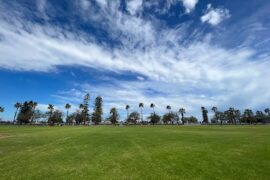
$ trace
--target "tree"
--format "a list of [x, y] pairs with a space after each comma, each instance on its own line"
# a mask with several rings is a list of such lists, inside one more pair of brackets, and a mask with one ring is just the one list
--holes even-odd
[[33, 101], [25, 101], [22, 105], [20, 109], [19, 113], [17, 117], [17, 120], [20, 124], [25, 123], [25, 124], [30, 122], [30, 121], [33, 116], [34, 111], [33, 108]]
[[0, 106], [0, 112], [3, 113], [5, 109], [4, 107]]
[[51, 121], [50, 121], [54, 110], [54, 106], [51, 104], [49, 104], [48, 107], [49, 113], [48, 111], [49, 116], [48, 120], [48, 124], [50, 124], [50, 125], [54, 123]]
[[202, 112], [203, 122], [204, 123], [208, 124], [209, 123], [208, 118], [208, 111], [205, 107], [201, 107]]
[[35, 117], [35, 111], [38, 104], [39, 103], [31, 101], [30, 105], [32, 106], [33, 112], [31, 119], [31, 123], [34, 121]]
[[171, 123], [172, 125], [173, 121], [179, 122], [177, 121], [179, 121], [179, 117], [177, 113], [170, 112], [165, 114], [164, 114], [162, 118], [163, 122], [166, 124]]
[[239, 110], [235, 110], [234, 114], [235, 118], [235, 121], [236, 119], [239, 123], [240, 125], [241, 123], [241, 111]]
[[14, 106], [16, 109], [14, 116], [13, 122], [14, 121], [15, 122], [16, 121], [17, 113], [20, 107], [22, 106], [21, 103], [17, 102]]
[[190, 123], [198, 123], [198, 119], [196, 117], [192, 116], [190, 117], [184, 117], [184, 121]]
[[264, 113], [261, 111], [256, 111], [256, 115], [255, 116], [256, 122], [265, 123], [266, 122], [266, 118]]
[[135, 112], [132, 112], [129, 116], [127, 120], [128, 123], [132, 123], [136, 124], [139, 120], [140, 118], [140, 114], [138, 112], [134, 111]]
[[252, 110], [250, 109], [245, 109], [243, 115], [243, 117], [246, 123], [249, 122], [251, 124], [254, 120], [254, 115]]
[[[73, 112], [75, 113], [70, 113], [72, 114], [68, 115], [67, 119], [67, 123], [70, 124], [74, 124], [72, 123], [76, 122], [76, 119], [78, 112]], [[80, 113], [80, 112], [79, 111], [79, 113]]]
[[267, 108], [264, 110], [267, 115], [270, 116], [270, 108]]
[[129, 112], [130, 106], [128, 105], [127, 104], [125, 108], [127, 112], [127, 119], [125, 120], [127, 120], [129, 116]]
[[226, 122], [226, 115], [222, 112], [218, 112], [218, 117], [220, 121], [221, 126], [225, 120]]
[[[84, 118], [84, 124], [88, 121], [89, 121], [90, 118], [89, 117], [90, 112], [89, 111], [89, 107], [90, 95], [88, 92], [84, 97], [84, 101], [83, 106], [84, 104], [84, 111], [83, 109], [84, 114], [83, 112]], [[102, 99], [101, 100], [102, 102]]]
[[264, 111], [266, 114], [266, 121], [269, 122], [270, 122], [270, 108], [266, 108]]
[[192, 116], [190, 118], [189, 116], [188, 122], [191, 123], [198, 123], [198, 119], [196, 117]]
[[84, 108], [84, 104], [80, 104], [79, 107], [79, 109], [76, 114], [76, 119], [75, 117], [76, 121], [75, 119], [76, 123], [76, 124], [80, 124], [84, 122], [85, 122], [85, 115]]
[[[184, 115], [186, 112], [184, 108], [180, 108], [179, 111], [179, 112], [181, 115], [181, 120], [184, 125]], [[188, 121], [187, 120], [187, 122], [188, 122]]]
[[143, 112], [144, 104], [143, 103], [139, 103], [139, 107], [141, 110], [141, 122], [143, 122]]
[[159, 122], [161, 118], [160, 116], [155, 113], [151, 113], [151, 114], [148, 118], [150, 121], [150, 123], [155, 124]]
[[68, 123], [69, 110], [71, 107], [71, 105], [70, 104], [66, 104], [65, 107], [66, 111], [67, 109], [66, 116], [66, 123]]
[[63, 113], [61, 111], [57, 110], [56, 110], [52, 112], [49, 118], [49, 123], [50, 121], [51, 125], [54, 125], [56, 123], [62, 123], [63, 121], [62, 116], [63, 118]]
[[117, 123], [119, 119], [119, 116], [118, 112], [116, 108], [112, 108], [110, 111], [110, 114], [109, 119], [112, 124], [116, 124]]
[[48, 117], [48, 113], [44, 113], [37, 109], [38, 110], [35, 110], [34, 114], [35, 112], [35, 121], [47, 122]]
[[214, 108], [213, 106], [211, 110], [214, 112], [215, 116], [215, 120], [217, 123], [219, 119], [218, 115], [218, 111], [217, 107], [214, 106]]
[[235, 115], [235, 109], [232, 107], [229, 108], [229, 113], [231, 118], [231, 122], [232, 124], [236, 124]]
[[152, 103], [150, 104], [150, 108], [154, 109], [153, 110], [153, 114], [155, 114], [155, 109], [154, 111], [155, 105], [156, 104]]
[[169, 105], [167, 105], [166, 108], [168, 111], [169, 114], [171, 110], [171, 106]]
[[[5, 107], [0, 106], [0, 113], [3, 113], [5, 109], [3, 108]], [[1, 117], [0, 119], [1, 121]]]
[[80, 124], [84, 122], [84, 116], [81, 110], [78, 110], [75, 114], [75, 118], [76, 124]]
[[95, 100], [94, 111], [92, 115], [92, 120], [95, 124], [99, 124], [102, 120], [103, 111], [102, 110], [103, 101], [101, 97], [99, 95]]
[[226, 117], [226, 118], [230, 124], [236, 124], [235, 115], [235, 109], [231, 107], [229, 109], [224, 112], [224, 113]]
[[81, 104], [80, 103], [79, 108], [82, 112], [84, 110], [84, 106], [85, 105]]
[[90, 120], [89, 113], [90, 115], [89, 111], [89, 107], [90, 95], [88, 92], [84, 97], [82, 105], [81, 103], [79, 107], [81, 109], [81, 113], [80, 115], [83, 119], [83, 123], [85, 124], [86, 122]]

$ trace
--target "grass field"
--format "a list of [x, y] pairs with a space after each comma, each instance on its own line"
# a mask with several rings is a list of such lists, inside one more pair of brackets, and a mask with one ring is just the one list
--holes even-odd
[[270, 126], [153, 126], [140, 126], [118, 127], [107, 126], [85, 127], [36, 127], [0, 126], [0, 179], [239, 179], [270, 179]]

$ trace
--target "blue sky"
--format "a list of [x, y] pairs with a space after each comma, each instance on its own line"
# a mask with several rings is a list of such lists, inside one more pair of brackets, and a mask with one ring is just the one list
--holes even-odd
[[192, 114], [200, 117], [200, 106], [210, 107], [216, 106], [223, 110], [231, 106], [242, 109], [246, 108], [259, 109], [269, 107], [270, 93], [270, 2], [266, 0], [248, 0], [244, 2], [240, 0], [162, 0], [158, 1], [150, 0], [74, 0], [70, 1], [38, 0], [0, 0], [0, 105], [6, 107], [5, 119], [12, 119], [14, 111], [13, 104], [18, 101], [33, 100], [39, 102], [39, 110], [45, 110], [48, 103], [54, 104], [58, 109], [63, 110], [64, 104], [68, 103], [72, 104], [72, 111], [76, 110], [85, 93], [89, 92], [91, 96], [91, 105], [96, 96], [101, 95], [104, 100], [105, 117], [111, 107], [118, 107], [124, 119], [124, 108], [126, 104], [130, 105], [132, 110], [138, 110], [138, 102], [145, 102], [145, 114], [150, 113], [149, 103], [155, 103], [158, 113], [164, 113], [166, 105], [171, 105], [173, 110], [177, 110], [182, 107], [186, 108], [188, 115]]

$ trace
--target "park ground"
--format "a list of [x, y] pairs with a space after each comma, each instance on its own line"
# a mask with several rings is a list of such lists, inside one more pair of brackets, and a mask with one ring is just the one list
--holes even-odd
[[249, 126], [120, 126], [116, 127], [112, 126], [97, 126], [85, 127], [81, 126], [59, 127], [2, 126], [0, 126], [0, 179], [6, 180], [11, 179], [239, 179], [270, 179], [270, 126], [254, 125]]

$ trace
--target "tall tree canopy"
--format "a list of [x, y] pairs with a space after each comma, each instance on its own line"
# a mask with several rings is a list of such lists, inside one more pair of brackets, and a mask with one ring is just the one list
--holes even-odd
[[119, 119], [119, 116], [118, 112], [116, 108], [112, 108], [110, 111], [110, 114], [109, 119], [112, 124], [116, 124], [117, 123]]
[[63, 122], [63, 118], [61, 117], [63, 117], [63, 113], [61, 111], [57, 110], [53, 111], [49, 118], [49, 123], [50, 121], [51, 125], [54, 125], [56, 123], [62, 123]]
[[171, 112], [167, 112], [169, 113], [164, 114], [162, 118], [162, 120], [165, 124], [172, 123], [175, 121], [178, 122], [179, 120], [179, 118], [178, 113]]
[[208, 111], [205, 107], [201, 107], [202, 115], [203, 119], [203, 123], [209, 124], [207, 123], [209, 123], [208, 118]]
[[34, 113], [33, 101], [25, 101], [22, 105], [20, 109], [19, 113], [17, 117], [17, 120], [20, 124], [25, 123], [29, 123]]
[[135, 112], [132, 112], [129, 116], [127, 120], [127, 122], [136, 124], [139, 120], [140, 118], [140, 114], [138, 112], [134, 111]]
[[154, 113], [150, 113], [152, 114], [147, 118], [150, 120], [150, 123], [155, 124], [159, 122], [160, 122], [161, 118], [158, 114]]
[[95, 124], [99, 124], [102, 120], [103, 110], [102, 111], [103, 102], [102, 97], [98, 96], [97, 98], [96, 96], [94, 107], [94, 111], [92, 115], [92, 120]]

